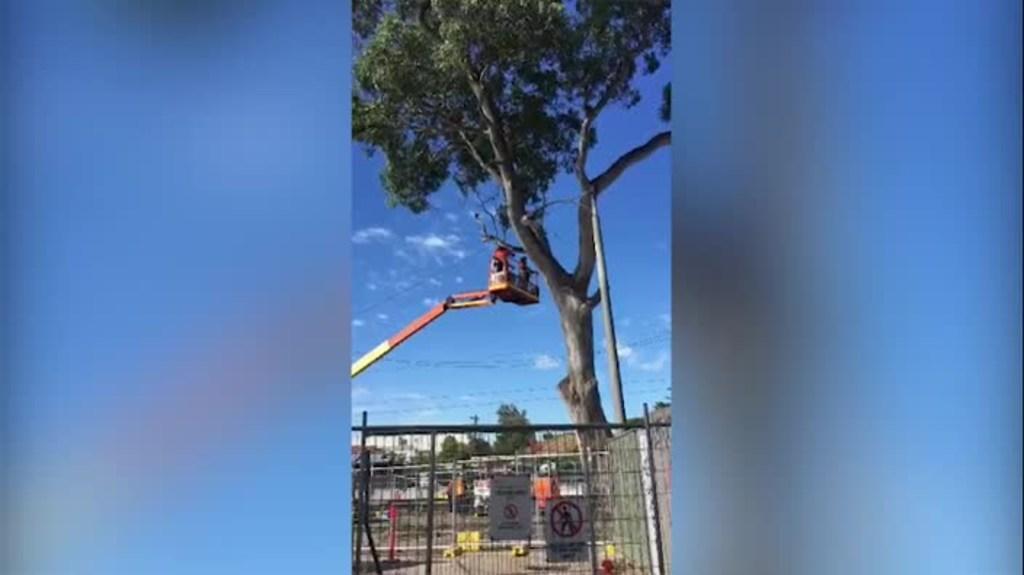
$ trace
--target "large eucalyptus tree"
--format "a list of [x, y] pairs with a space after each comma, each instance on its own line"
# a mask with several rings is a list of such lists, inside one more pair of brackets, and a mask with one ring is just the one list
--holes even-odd
[[[354, 7], [356, 50], [353, 120], [355, 139], [387, 157], [382, 181], [389, 202], [420, 213], [429, 207], [429, 197], [450, 180], [464, 193], [484, 197], [480, 190], [497, 189], [491, 200], [492, 222], [482, 221], [485, 240], [504, 244], [529, 256], [544, 279], [556, 306], [565, 343], [567, 372], [557, 387], [575, 423], [606, 422], [596, 380], [592, 314], [600, 295], [591, 286], [596, 262], [589, 202], [607, 191], [627, 170], [670, 143], [670, 131], [637, 135], [638, 146], [623, 150], [615, 161], [592, 172], [587, 153], [597, 144], [597, 123], [602, 112], [613, 106], [634, 107], [641, 99], [634, 80], [657, 69], [670, 49], [670, 10], [668, 1], [611, 0], [357, 0]], [[573, 174], [578, 185], [578, 252], [571, 268], [555, 256], [545, 229], [545, 213], [550, 207], [548, 192], [557, 174]], [[668, 122], [669, 86], [664, 87], [661, 118]], [[510, 231], [517, 241], [506, 241]]]

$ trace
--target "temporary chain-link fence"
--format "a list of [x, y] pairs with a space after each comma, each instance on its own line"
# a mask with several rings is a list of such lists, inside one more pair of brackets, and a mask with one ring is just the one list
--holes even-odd
[[670, 574], [670, 423], [648, 415], [641, 421], [623, 425], [435, 426], [368, 426], [365, 422], [353, 431], [353, 565], [355, 573], [512, 575], [540, 571], [567, 573]]

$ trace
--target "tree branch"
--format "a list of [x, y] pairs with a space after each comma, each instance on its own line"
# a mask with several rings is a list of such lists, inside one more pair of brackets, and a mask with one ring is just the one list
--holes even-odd
[[586, 304], [590, 310], [594, 309], [600, 304], [601, 300], [601, 292], [597, 291], [592, 294], [586, 299]]
[[671, 144], [671, 131], [665, 131], [656, 135], [642, 145], [632, 149], [618, 158], [601, 174], [590, 181], [595, 194], [599, 194], [610, 186], [615, 181], [629, 168], [645, 159], [660, 148]]
[[523, 247], [516, 245], [510, 243], [501, 238], [485, 232], [482, 236], [482, 241], [485, 243], [493, 243], [515, 253], [525, 254], [526, 251]]
[[422, 0], [417, 15], [417, 20], [420, 26], [436, 39], [440, 38], [439, 32], [436, 26], [427, 21], [432, 9], [432, 4], [431, 0]]
[[637, 55], [632, 53], [627, 57], [619, 60], [616, 66], [612, 81], [609, 83], [601, 98], [595, 106], [590, 114], [591, 119], [596, 117], [610, 101], [612, 96], [632, 74], [633, 70], [633, 63]]
[[578, 212], [579, 258], [573, 274], [573, 283], [577, 289], [586, 289], [591, 279], [596, 261], [593, 228], [591, 218], [591, 193], [594, 198], [613, 183], [630, 167], [644, 160], [658, 149], [671, 143], [671, 132], [665, 131], [654, 136], [644, 144], [627, 152], [614, 161], [608, 169], [585, 185]]
[[589, 183], [589, 179], [586, 173], [586, 163], [589, 150], [590, 136], [590, 130], [593, 118], [588, 112], [581, 123], [580, 134], [578, 139], [577, 154], [575, 165], [575, 174], [582, 188], [586, 191], [590, 187]]
[[466, 65], [466, 78], [477, 101], [486, 124], [488, 137], [498, 162], [499, 182], [505, 194], [510, 225], [518, 236], [528, 257], [533, 260], [538, 269], [550, 284], [563, 285], [570, 280], [569, 275], [555, 257], [542, 228], [530, 220], [526, 212], [526, 200], [523, 190], [517, 187], [514, 171], [514, 164], [499, 113], [484, 83], [482, 74], [478, 77], [473, 74], [472, 65], [467, 56]]
[[594, 243], [594, 232], [591, 217], [591, 190], [585, 189], [582, 194], [577, 211], [578, 227], [578, 257], [577, 264], [573, 273], [573, 282], [577, 289], [585, 290], [590, 282], [596, 261], [596, 255]]
[[457, 132], [467, 149], [473, 157], [476, 162], [494, 178], [497, 180], [500, 179], [500, 175], [493, 165], [485, 161], [479, 151], [474, 145], [462, 129], [458, 129]]
[[578, 209], [578, 261], [573, 273], [573, 285], [580, 290], [585, 290], [589, 284], [594, 270], [596, 259], [593, 228], [591, 220], [591, 195], [597, 193], [597, 189], [586, 173], [586, 163], [590, 144], [591, 130], [594, 121], [611, 99], [613, 95], [632, 73], [631, 60], [620, 60], [616, 67], [613, 77], [596, 105], [592, 108], [585, 102], [585, 113], [581, 125], [575, 169], [576, 175], [581, 187], [581, 198]]

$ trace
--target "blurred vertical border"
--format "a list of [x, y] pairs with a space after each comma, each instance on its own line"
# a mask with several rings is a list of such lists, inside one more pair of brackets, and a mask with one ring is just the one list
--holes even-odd
[[349, 567], [349, 389], [350, 87], [350, 3], [346, 0], [300, 2], [163, 0], [0, 0], [0, 431], [1, 573], [340, 573]]
[[10, 354], [12, 329], [9, 319], [11, 278], [9, 268], [11, 244], [11, 215], [10, 211], [11, 193], [9, 185], [11, 137], [9, 127], [10, 110], [9, 103], [10, 79], [10, 40], [12, 33], [9, 16], [10, 0], [0, 0], [0, 572], [7, 573], [13, 572], [11, 561], [14, 539], [11, 535], [14, 525], [12, 520], [11, 485], [12, 434], [13, 430], [11, 398], [12, 375]]
[[1021, 567], [1021, 2], [775, 2], [675, 0], [674, 4], [673, 177], [673, 336], [674, 561], [679, 573], [1020, 573]]

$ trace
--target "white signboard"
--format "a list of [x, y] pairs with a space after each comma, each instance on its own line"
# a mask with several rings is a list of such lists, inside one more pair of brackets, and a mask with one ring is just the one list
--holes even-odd
[[530, 537], [534, 506], [531, 495], [529, 476], [496, 476], [491, 480], [488, 512], [490, 523], [489, 536], [495, 540], [524, 540]]
[[573, 562], [586, 561], [588, 557], [587, 543], [589, 539], [589, 527], [585, 500], [580, 497], [562, 497], [548, 501], [546, 517], [544, 517], [547, 558], [549, 562]]

